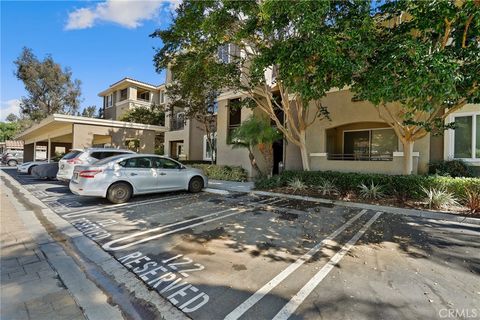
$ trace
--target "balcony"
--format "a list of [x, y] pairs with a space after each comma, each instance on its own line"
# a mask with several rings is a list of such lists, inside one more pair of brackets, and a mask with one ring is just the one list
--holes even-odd
[[183, 116], [179, 116], [181, 117], [175, 117], [171, 118], [170, 123], [170, 130], [172, 131], [183, 130], [185, 126], [185, 121]]

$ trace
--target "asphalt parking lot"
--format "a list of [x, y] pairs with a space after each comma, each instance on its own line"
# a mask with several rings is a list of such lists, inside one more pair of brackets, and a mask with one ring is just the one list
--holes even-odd
[[399, 319], [480, 318], [480, 226], [460, 223], [432, 220], [302, 201], [238, 193], [223, 196], [209, 193], [190, 194], [181, 192], [137, 197], [127, 204], [113, 205], [104, 199], [79, 197], [71, 194], [66, 184], [54, 181], [39, 181], [27, 175], [19, 175], [13, 170], [5, 170], [35, 196], [112, 255], [147, 285], [194, 319]]

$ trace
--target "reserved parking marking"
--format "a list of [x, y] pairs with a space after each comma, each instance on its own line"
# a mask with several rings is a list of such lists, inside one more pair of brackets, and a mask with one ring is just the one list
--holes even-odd
[[[109, 251], [113, 251], [125, 249], [129, 247], [155, 239], [168, 235], [194, 227], [218, 220], [226, 218], [238, 214], [247, 212], [252, 210], [250, 209], [229, 208], [227, 209], [205, 215], [186, 220], [181, 221], [169, 224], [145, 231], [139, 232], [117, 239], [111, 241], [103, 245], [102, 248]], [[237, 211], [235, 212], [199, 222], [182, 227], [162, 233], [152, 236], [145, 238], [123, 245], [115, 247], [112, 247], [112, 245], [126, 240], [162, 230], [166, 228], [187, 223], [193, 221], [220, 214], [229, 211]], [[282, 200], [275, 200], [268, 203], [263, 203], [268, 205], [274, 203], [281, 201]]]
[[247, 311], [279, 284], [302, 265], [309, 260], [331, 240], [335, 238], [354, 222], [364, 215], [368, 211], [364, 209], [357, 214], [311, 249], [299, 258], [266, 284], [231, 312], [225, 317], [225, 320], [230, 320], [237, 319]]
[[99, 209], [94, 209], [96, 208], [91, 209], [83, 210], [72, 212], [62, 215], [62, 217], [67, 218], [72, 218], [87, 215], [93, 214], [106, 211], [110, 211], [117, 208], [122, 207], [130, 208], [135, 207], [141, 205], [145, 205], [164, 202], [169, 201], [180, 199], [188, 198], [190, 195], [186, 195], [182, 196], [177, 196], [168, 198], [156, 199], [152, 199], [141, 201], [130, 203], [125, 203], [112, 205], [108, 205], [104, 206]]
[[334, 267], [356, 243], [364, 234], [369, 227], [379, 218], [382, 212], [377, 212], [349, 241], [343, 246], [341, 250], [334, 255], [323, 268], [309, 280], [296, 295], [292, 297], [290, 301], [276, 314], [273, 320], [285, 320], [289, 318], [318, 285], [328, 274]]

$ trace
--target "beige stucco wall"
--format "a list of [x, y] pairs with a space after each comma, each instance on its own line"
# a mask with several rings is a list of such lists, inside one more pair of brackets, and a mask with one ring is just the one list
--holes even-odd
[[[243, 148], [233, 148], [232, 145], [227, 144], [228, 120], [229, 110], [228, 103], [228, 99], [223, 99], [218, 102], [217, 127], [217, 164], [222, 165], [227, 165], [240, 166], [247, 170], [250, 177], [254, 177], [256, 173], [254, 171], [250, 163], [247, 149]], [[241, 111], [241, 120], [242, 122], [248, 119], [251, 115], [255, 114], [257, 116], [263, 116], [259, 110], [255, 110], [255, 112], [249, 109], [243, 108]], [[266, 170], [266, 165], [265, 160], [259, 151], [256, 148], [253, 152], [258, 165], [261, 170]]]
[[108, 135], [112, 137], [111, 141], [113, 147], [121, 148], [125, 148], [125, 143], [126, 139], [138, 139], [140, 142], [140, 153], [154, 153], [155, 136], [155, 132], [151, 130], [141, 130], [126, 128], [116, 128], [100, 126], [80, 124], [73, 124], [73, 148], [87, 148], [92, 146], [94, 138], [94, 135]]
[[[326, 97], [322, 99], [322, 104], [327, 107], [330, 113], [331, 121], [327, 120], [318, 121], [311, 126], [307, 131], [307, 148], [309, 153], [327, 153], [326, 143], [327, 139], [326, 134], [327, 129], [348, 125], [350, 127], [367, 128], [362, 124], [358, 123], [367, 122], [375, 127], [380, 127], [384, 126], [384, 120], [379, 117], [377, 109], [370, 103], [366, 101], [352, 101], [353, 95], [349, 90], [343, 90], [329, 93]], [[419, 152], [418, 165], [418, 172], [423, 173], [428, 171], [428, 164], [430, 157], [430, 135], [427, 136], [417, 141], [414, 145], [414, 152]], [[355, 162], [354, 167], [352, 164], [352, 171], [361, 171], [363, 166], [368, 166], [368, 164], [361, 162]], [[312, 170], [332, 170], [321, 166], [321, 163], [314, 161], [311, 165]], [[298, 168], [298, 163], [286, 162], [287, 169]], [[403, 147], [399, 140], [398, 147], [398, 151], [403, 151]], [[353, 162], [346, 161], [348, 164]]]

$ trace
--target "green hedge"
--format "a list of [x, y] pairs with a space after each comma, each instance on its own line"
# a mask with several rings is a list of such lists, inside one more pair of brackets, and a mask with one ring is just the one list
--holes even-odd
[[287, 186], [288, 182], [294, 178], [298, 178], [306, 184], [314, 187], [319, 185], [322, 180], [326, 179], [334, 183], [338, 190], [344, 194], [353, 191], [358, 191], [358, 187], [361, 183], [368, 184], [372, 183], [383, 185], [385, 194], [396, 197], [402, 197], [410, 199], [420, 199], [424, 197], [424, 193], [421, 188], [437, 188], [444, 187], [458, 198], [464, 198], [466, 189], [476, 189], [480, 190], [480, 178], [456, 178], [432, 175], [428, 176], [418, 175], [402, 176], [398, 176], [379, 174], [347, 173], [327, 171], [285, 171], [281, 175], [270, 178], [259, 179], [255, 183], [257, 189], [269, 189]]
[[239, 166], [216, 165], [208, 164], [192, 164], [188, 165], [195, 168], [202, 169], [207, 176], [211, 179], [221, 180], [236, 181], [241, 181], [239, 182], [247, 181], [248, 177], [248, 174], [246, 170]]

